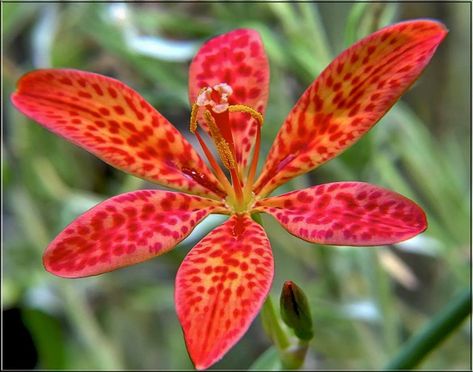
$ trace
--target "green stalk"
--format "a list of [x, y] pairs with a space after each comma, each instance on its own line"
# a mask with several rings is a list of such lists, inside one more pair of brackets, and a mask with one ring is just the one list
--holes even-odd
[[[306, 31], [310, 38], [306, 38], [309, 44], [310, 49], [315, 55], [318, 64], [323, 68], [329, 64], [332, 58], [332, 54], [325, 30], [318, 7], [318, 4], [314, 3], [297, 3], [302, 21]], [[317, 72], [320, 73], [321, 69]]]
[[309, 342], [306, 340], [295, 339], [290, 337], [287, 333], [286, 329], [283, 325], [280, 317], [274, 307], [271, 296], [268, 296], [262, 307], [261, 314], [264, 329], [270, 337], [276, 348], [283, 369], [291, 369], [289, 370], [299, 369], [303, 365], [308, 348]]
[[[263, 326], [275, 344], [278, 350], [283, 350], [289, 347], [290, 343], [287, 335], [284, 331], [282, 327], [281, 322], [274, 308], [270, 295], [269, 294], [263, 305], [261, 313], [263, 324]], [[253, 214], [252, 219], [259, 224], [263, 226], [262, 220], [260, 214]]]
[[397, 348], [399, 344], [398, 329], [398, 319], [392, 291], [393, 291], [392, 284], [389, 275], [381, 265], [380, 258], [378, 251], [372, 251], [373, 255], [371, 257], [371, 263], [373, 266], [373, 285], [377, 303], [383, 319], [383, 329], [384, 341], [387, 352], [388, 355], [394, 352]]
[[[271, 339], [275, 346], [283, 369], [298, 369], [303, 365], [308, 348], [309, 341], [292, 337], [288, 334], [288, 330], [284, 325], [280, 315], [275, 309], [270, 295], [269, 294], [264, 303], [260, 314], [262, 319], [263, 327]], [[252, 217], [254, 221], [263, 226], [261, 218], [259, 214], [253, 214]]]
[[280, 322], [279, 317], [276, 313], [270, 294], [265, 301], [262, 308], [261, 314], [263, 322], [263, 325], [266, 331], [270, 336], [276, 347], [278, 351], [282, 351], [290, 346], [290, 342], [288, 336], [284, 331]]
[[[63, 301], [64, 311], [68, 320], [76, 333], [79, 335], [88, 352], [84, 357], [93, 360], [98, 369], [119, 369], [123, 368], [123, 364], [120, 359], [120, 355], [112, 341], [107, 339], [89, 305], [83, 293], [75, 288], [71, 283], [61, 283], [57, 282], [57, 287], [60, 297]], [[25, 191], [19, 189], [11, 193], [17, 219], [24, 222], [23, 226], [29, 227], [24, 232], [34, 247], [37, 258], [40, 261], [43, 250], [47, 245], [50, 240], [48, 231], [43, 221], [43, 219], [38, 207]]]
[[346, 47], [353, 44], [358, 38], [358, 31], [361, 20], [365, 13], [369, 5], [368, 3], [354, 3], [349, 14], [347, 18], [345, 29], [344, 40], [344, 46]]
[[69, 320], [75, 331], [84, 343], [93, 359], [97, 369], [107, 369], [114, 370], [123, 368], [123, 364], [118, 351], [113, 343], [109, 341], [99, 325], [96, 318], [87, 302], [83, 293], [67, 283], [58, 286], [59, 292], [64, 302], [64, 308], [67, 314]]
[[446, 305], [426, 326], [404, 344], [404, 346], [394, 358], [385, 366], [384, 370], [392, 370], [411, 369], [418, 365], [433, 349], [446, 340], [449, 335], [466, 319], [471, 312], [471, 293], [470, 289], [466, 289]]
[[334, 260], [334, 251], [331, 247], [323, 246], [318, 246], [314, 253], [318, 262], [320, 263], [321, 277], [325, 278], [324, 279], [323, 284], [325, 288], [325, 294], [330, 297], [334, 299], [341, 299], [342, 294], [341, 290], [333, 264]]

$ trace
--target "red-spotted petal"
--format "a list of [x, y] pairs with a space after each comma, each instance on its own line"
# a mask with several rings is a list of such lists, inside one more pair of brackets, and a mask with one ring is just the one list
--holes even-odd
[[273, 189], [294, 177], [307, 172], [337, 155], [356, 141], [376, 123], [418, 77], [425, 67], [447, 32], [443, 25], [437, 22], [428, 20], [418, 20], [399, 23], [376, 32], [360, 41], [345, 51], [332, 62], [304, 93], [289, 114], [280, 130], [268, 156], [267, 161], [254, 189], [256, 193], [263, 196], [269, 194]]
[[426, 216], [421, 208], [412, 201], [392, 191], [370, 184], [358, 182], [340, 182], [320, 185], [274, 197], [261, 200], [255, 206], [256, 211], [267, 212], [276, 218], [290, 233], [307, 241], [323, 244], [363, 246], [379, 245], [396, 243], [412, 237], [424, 231], [427, 226]]
[[178, 314], [184, 333], [188, 351], [197, 369], [205, 369], [220, 359], [244, 334], [257, 314], [270, 288], [273, 276], [273, 259], [269, 241], [263, 229], [247, 215], [234, 215], [225, 223], [210, 233], [195, 246], [186, 257], [178, 271], [176, 282], [175, 300]]
[[156, 190], [141, 190], [120, 195], [107, 200], [91, 209], [76, 219], [51, 242], [44, 254], [43, 261], [47, 270], [59, 276], [74, 278], [95, 275], [144, 261], [167, 252], [188, 235], [197, 224], [210, 213], [222, 211], [222, 205], [217, 201], [181, 193]]
[[[265, 110], [269, 91], [269, 67], [264, 47], [259, 35], [256, 31], [248, 29], [238, 29], [214, 38], [205, 43], [194, 58], [190, 66], [189, 89], [190, 104], [194, 104], [202, 87], [211, 87], [220, 83], [226, 83], [232, 87], [233, 93], [229, 99], [229, 104], [241, 104], [249, 106], [263, 114]], [[256, 121], [246, 114], [232, 113], [230, 119], [237, 160], [240, 165], [246, 166], [249, 154], [255, 140], [257, 125]]]
[[225, 195], [218, 182], [198, 154], [179, 132], [158, 112], [137, 93], [119, 81], [97, 74], [75, 70], [59, 69], [47, 69], [30, 72], [19, 80], [17, 90], [12, 96], [13, 103], [21, 112], [40, 123], [48, 129], [89, 151], [111, 165], [134, 175], [165, 186], [204, 196], [221, 197]]

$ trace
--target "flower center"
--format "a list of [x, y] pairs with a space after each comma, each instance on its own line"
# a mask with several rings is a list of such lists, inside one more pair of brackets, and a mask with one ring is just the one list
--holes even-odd
[[[220, 83], [210, 87], [202, 88], [192, 108], [190, 123], [190, 131], [195, 134], [215, 174], [227, 192], [227, 202], [235, 212], [247, 211], [253, 199], [252, 194], [252, 189], [259, 153], [261, 130], [263, 119], [261, 114], [252, 108], [241, 104], [229, 105], [229, 98], [233, 92], [231, 86], [225, 83]], [[258, 122], [257, 134], [253, 156], [249, 169], [241, 169], [241, 165], [237, 161], [230, 119], [230, 114], [235, 112], [246, 113]], [[231, 178], [231, 183], [201, 137], [197, 130], [199, 125], [206, 129], [215, 145], [218, 154], [221, 161], [230, 174]]]

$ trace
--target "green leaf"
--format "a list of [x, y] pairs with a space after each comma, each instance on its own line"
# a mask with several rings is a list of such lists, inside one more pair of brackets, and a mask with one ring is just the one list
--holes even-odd
[[249, 368], [250, 371], [257, 370], [268, 370], [277, 371], [282, 369], [281, 363], [279, 359], [278, 353], [275, 347], [271, 346], [257, 358], [253, 364]]
[[39, 355], [39, 369], [62, 369], [66, 367], [65, 348], [65, 342], [64, 337], [60, 323], [58, 319], [42, 311], [35, 309], [23, 309], [22, 314], [25, 324], [31, 332], [36, 347]]

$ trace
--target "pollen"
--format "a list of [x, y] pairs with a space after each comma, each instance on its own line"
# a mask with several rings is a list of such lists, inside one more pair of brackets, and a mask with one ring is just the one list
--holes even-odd
[[232, 105], [228, 107], [229, 112], [238, 112], [247, 113], [256, 120], [257, 120], [260, 126], [262, 126], [263, 122], [263, 115], [250, 107], [243, 105], [240, 104], [236, 105]]
[[190, 120], [190, 132], [194, 134], [197, 129], [198, 124], [197, 121], [197, 115], [199, 107], [197, 104], [193, 104], [192, 107], [191, 115]]
[[236, 164], [233, 156], [230, 150], [228, 143], [225, 140], [221, 139], [223, 140], [216, 143], [217, 150], [223, 163], [227, 169], [234, 169], [236, 168]]
[[204, 117], [209, 128], [212, 137], [215, 142], [217, 150], [221, 159], [223, 163], [227, 169], [236, 169], [236, 164], [234, 158], [229, 145], [222, 135], [210, 111], [206, 110], [204, 113]]

